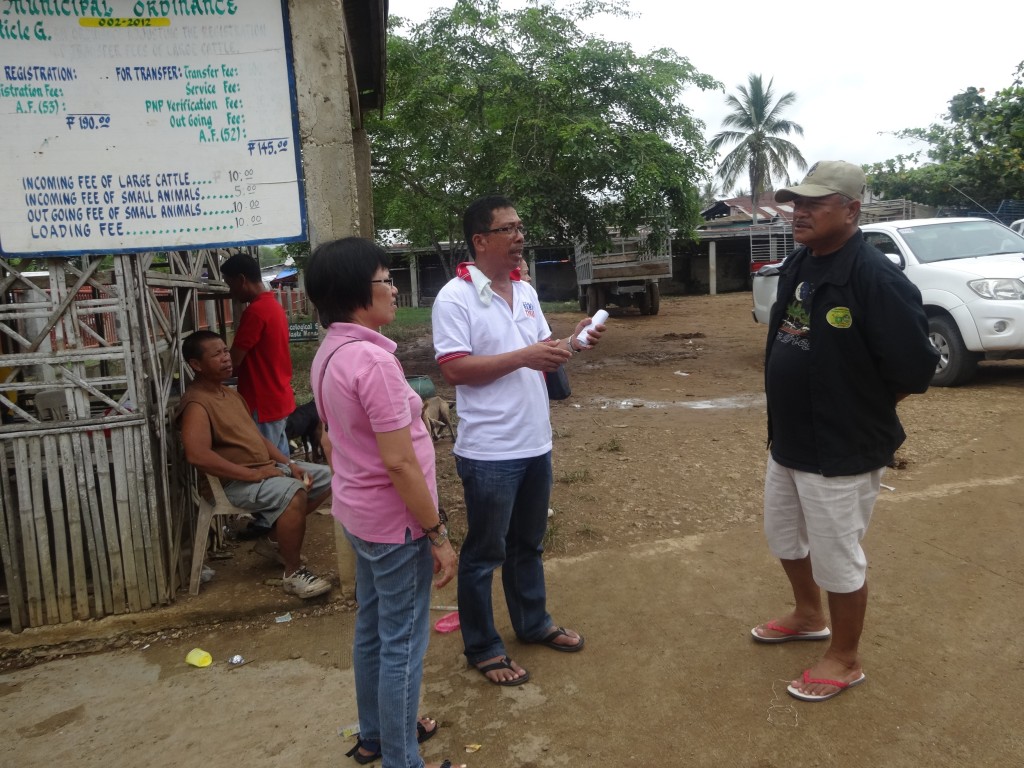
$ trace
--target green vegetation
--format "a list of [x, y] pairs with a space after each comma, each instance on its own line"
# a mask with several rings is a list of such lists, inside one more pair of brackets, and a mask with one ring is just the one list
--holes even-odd
[[732, 144], [737, 144], [723, 160], [718, 173], [727, 188], [731, 188], [744, 174], [749, 181], [751, 197], [755, 200], [764, 192], [773, 188], [773, 175], [789, 185], [788, 164], [792, 162], [803, 171], [808, 165], [796, 146], [780, 136], [794, 133], [803, 136], [803, 127], [782, 117], [783, 111], [794, 104], [797, 98], [795, 92], [787, 92], [776, 100], [771, 79], [765, 87], [761, 75], [749, 74], [747, 86], [737, 85], [739, 97], [729, 94], [725, 103], [733, 110], [723, 119], [723, 125], [735, 129], [719, 132], [710, 143], [710, 148], [716, 151]]
[[925, 128], [908, 129], [895, 133], [897, 137], [925, 141], [929, 146], [925, 153], [930, 162], [919, 167], [922, 152], [915, 152], [869, 166], [867, 170], [872, 191], [889, 199], [906, 198], [929, 205], [971, 206], [974, 200], [993, 206], [1003, 199], [1024, 199], [1024, 60], [1017, 67], [1011, 85], [987, 98], [983, 89], [971, 87], [951, 99], [942, 121]]
[[582, 469], [563, 472], [559, 475], [557, 481], [566, 484], [578, 484], [582, 483], [587, 484], [591, 482], [591, 474], [589, 469]]
[[295, 395], [296, 404], [300, 405], [312, 399], [312, 392], [310, 384], [310, 370], [311, 364], [319, 345], [315, 342], [302, 342], [300, 343], [292, 343], [290, 347], [293, 371], [292, 384]]
[[547, 525], [542, 543], [544, 550], [549, 552], [564, 551], [564, 545], [560, 536], [560, 526], [553, 520], [549, 520]]
[[546, 316], [559, 313], [570, 313], [576, 315], [582, 320], [582, 315], [579, 308], [579, 303], [576, 301], [542, 302], [541, 303], [542, 310]]
[[[381, 329], [383, 334], [400, 344], [431, 335], [430, 308], [420, 308], [398, 308], [394, 322]], [[313, 397], [309, 379], [310, 367], [319, 345], [314, 342], [292, 343], [290, 347], [293, 369], [292, 383], [297, 405], [307, 402]]]
[[[381, 332], [399, 345], [431, 336], [431, 311], [430, 307], [410, 308], [397, 308], [394, 322], [382, 328]], [[290, 347], [293, 369], [293, 386], [297, 404], [303, 404], [312, 398], [309, 376], [310, 366], [318, 346], [316, 342], [292, 343]], [[546, 315], [561, 312], [569, 312], [579, 315], [578, 303], [572, 302], [542, 302], [542, 308]]]
[[699, 220], [698, 186], [712, 160], [702, 133], [703, 126], [684, 105], [684, 91], [692, 86], [706, 91], [721, 85], [669, 48], [638, 56], [629, 45], [585, 33], [581, 24], [599, 15], [630, 16], [622, 3], [588, 0], [564, 8], [537, 2], [514, 10], [503, 10], [498, 0], [458, 0], [452, 7], [434, 10], [427, 21], [411, 26], [396, 16], [389, 19], [387, 103], [382, 115], [367, 114], [366, 125], [374, 151], [373, 171], [375, 216], [379, 229], [397, 228], [406, 231], [414, 246], [462, 241], [461, 213], [473, 198], [499, 190], [512, 199], [530, 230], [530, 242], [571, 242], [578, 239], [599, 246], [607, 241], [607, 226], [630, 231], [643, 224], [691, 229]]
[[618, 453], [622, 451], [622, 447], [617, 438], [613, 437], [605, 443], [597, 446], [597, 450], [613, 453]]
[[382, 328], [381, 332], [399, 344], [431, 335], [431, 309], [427, 306], [417, 308], [398, 308], [394, 322]]

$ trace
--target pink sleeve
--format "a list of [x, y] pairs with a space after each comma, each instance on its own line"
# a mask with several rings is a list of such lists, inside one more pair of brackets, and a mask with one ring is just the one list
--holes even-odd
[[410, 407], [410, 388], [396, 359], [385, 361], [376, 361], [359, 376], [357, 383], [358, 398], [364, 409], [372, 429], [376, 433], [393, 431], [410, 425], [414, 419]]

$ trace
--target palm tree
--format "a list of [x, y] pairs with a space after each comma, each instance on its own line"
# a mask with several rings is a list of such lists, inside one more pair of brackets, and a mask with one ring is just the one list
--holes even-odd
[[714, 204], [721, 199], [724, 193], [724, 189], [713, 179], [707, 179], [704, 185], [700, 187], [701, 205], [706, 208]]
[[761, 75], [749, 74], [747, 86], [737, 85], [739, 97], [729, 94], [725, 102], [733, 111], [723, 119], [723, 126], [736, 130], [723, 130], [710, 141], [709, 148], [714, 151], [731, 144], [737, 144], [722, 161], [718, 173], [726, 187], [731, 187], [745, 172], [749, 178], [754, 222], [756, 223], [757, 201], [761, 193], [772, 188], [772, 176], [778, 177], [789, 185], [788, 163], [792, 162], [801, 170], [806, 169], [807, 163], [796, 146], [781, 136], [794, 132], [803, 136], [802, 126], [781, 117], [782, 112], [796, 102], [795, 92], [788, 92], [776, 100], [772, 90], [773, 78], [764, 87]]

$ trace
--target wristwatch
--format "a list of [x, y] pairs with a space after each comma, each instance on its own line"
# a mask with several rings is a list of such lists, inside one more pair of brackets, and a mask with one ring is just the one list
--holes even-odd
[[[423, 527], [421, 529], [427, 536], [433, 546], [440, 547], [449, 537], [447, 527], [448, 518], [443, 508], [438, 509], [439, 522], [434, 526], [429, 528]], [[431, 533], [436, 534], [434, 538], [430, 538]]]
[[443, 546], [444, 542], [449, 540], [449, 536], [447, 528], [443, 528], [436, 532], [436, 536], [434, 538], [430, 538], [429, 533], [427, 536], [432, 546], [437, 547]]

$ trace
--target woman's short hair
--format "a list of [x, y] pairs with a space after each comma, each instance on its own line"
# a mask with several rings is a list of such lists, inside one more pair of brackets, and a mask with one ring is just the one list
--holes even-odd
[[356, 309], [369, 307], [372, 302], [373, 279], [378, 270], [390, 268], [390, 256], [384, 249], [368, 239], [356, 237], [347, 237], [322, 244], [314, 250], [305, 270], [305, 284], [307, 295], [317, 309], [321, 325], [326, 328], [333, 322], [350, 322]]

